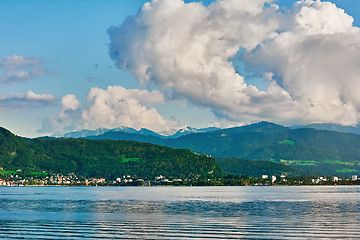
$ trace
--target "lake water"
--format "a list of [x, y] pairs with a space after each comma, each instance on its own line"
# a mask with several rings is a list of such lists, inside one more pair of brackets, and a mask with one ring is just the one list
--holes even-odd
[[298, 187], [284, 186], [274, 187], [0, 187], [0, 239], [360, 239], [360, 186], [304, 186]]

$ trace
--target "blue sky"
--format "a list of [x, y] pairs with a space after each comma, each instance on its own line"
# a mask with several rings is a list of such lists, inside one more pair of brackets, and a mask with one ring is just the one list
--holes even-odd
[[[294, 115], [290, 117], [280, 112], [276, 118], [265, 109], [253, 110], [258, 106], [256, 98], [252, 104], [242, 107], [240, 112], [231, 104], [222, 106], [219, 102], [209, 100], [200, 93], [188, 90], [184, 91], [184, 86], [171, 87], [184, 80], [179, 79], [178, 82], [164, 82], [169, 76], [163, 79], [161, 69], [154, 70], [150, 79], [141, 84], [141, 76], [134, 73], [139, 69], [129, 66], [120, 66], [124, 59], [111, 56], [110, 46], [119, 44], [123, 47], [128, 45], [115, 42], [116, 34], [126, 35], [120, 27], [110, 37], [108, 31], [110, 27], [122, 25], [126, 17], [135, 16], [146, 1], [138, 0], [121, 1], [109, 0], [105, 1], [95, 0], [90, 1], [70, 0], [55, 1], [37, 0], [30, 1], [24, 0], [0, 0], [0, 126], [4, 127], [18, 135], [32, 137], [76, 130], [83, 128], [114, 127], [122, 125], [129, 125], [136, 128], [143, 126], [158, 131], [185, 126], [201, 127], [216, 126], [224, 127], [244, 124], [260, 120], [269, 120], [285, 124], [300, 123], [292, 120], [300, 118]], [[125, 112], [114, 115], [115, 120], [108, 121], [112, 116], [105, 116], [105, 119], [92, 120], [99, 112], [91, 112], [93, 103], [106, 93], [107, 86], [122, 86], [111, 94], [122, 94], [130, 99], [138, 102], [133, 105], [118, 107], [113, 105], [109, 108]], [[262, 90], [271, 85], [263, 78], [270, 65], [264, 62], [260, 67], [252, 59], [261, 54], [254, 48], [252, 54], [233, 59], [235, 65], [244, 61], [247, 67], [238, 74], [249, 78], [244, 81], [250, 83]], [[336, 5], [354, 18], [354, 26], [360, 26], [360, 2], [352, 0], [332, 0]], [[349, 119], [340, 119], [336, 116], [325, 120], [314, 115], [304, 118], [303, 123], [318, 122], [330, 122], [350, 124], [357, 124], [357, 118], [350, 118], [354, 114], [349, 112]], [[294, 98], [300, 94], [288, 86], [285, 80], [276, 80], [277, 85], [287, 91]], [[280, 0], [273, 2], [279, 5], [282, 11], [289, 10], [295, 1]], [[90, 89], [98, 90], [96, 97], [91, 101], [87, 100]], [[280, 71], [285, 76], [285, 70], [271, 69], [275, 79]], [[20, 71], [30, 75], [20, 77], [10, 77]], [[132, 115], [131, 110], [135, 108], [143, 112]], [[136, 53], [129, 51], [125, 51], [131, 59]], [[139, 89], [143, 91], [129, 93], [127, 89]], [[155, 119], [145, 121], [139, 120], [142, 116]], [[8, 61], [17, 61], [16, 65], [9, 65]], [[153, 124], [154, 120], [162, 124], [157, 127]], [[135, 41], [138, 31], [129, 42]], [[212, 1], [204, 1], [204, 5], [208, 6]], [[125, 101], [128, 99], [116, 98], [116, 101]], [[218, 93], [220, 101], [224, 91]], [[155, 66], [154, 60], [149, 59], [150, 63]], [[65, 104], [64, 96], [69, 96]], [[263, 70], [264, 74], [255, 75]], [[233, 100], [241, 104], [242, 100]], [[351, 99], [351, 104], [357, 99]], [[108, 110], [105, 114], [111, 114]], [[140, 100], [135, 97], [140, 96]]]

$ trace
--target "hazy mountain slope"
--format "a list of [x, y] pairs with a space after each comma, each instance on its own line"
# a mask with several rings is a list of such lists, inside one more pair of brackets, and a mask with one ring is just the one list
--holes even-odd
[[111, 130], [112, 129], [102, 128], [98, 128], [100, 129], [92, 130], [86, 130], [86, 129], [78, 131], [72, 132], [71, 132], [64, 134], [64, 138], [81, 138], [91, 136], [95, 136], [103, 134]]
[[148, 135], [144, 135], [136, 133], [128, 133], [120, 131], [110, 131], [101, 135], [95, 136], [91, 136], [84, 138], [86, 139], [99, 140], [125, 140], [143, 142], [161, 145], [166, 145], [166, 140], [162, 138], [154, 136]]
[[317, 124], [301, 125], [291, 126], [292, 129], [307, 128], [313, 128], [319, 130], [325, 130], [341, 132], [346, 133], [351, 133], [355, 134], [360, 135], [360, 126], [345, 126], [338, 124], [322, 123]]
[[303, 175], [307, 174], [305, 172], [301, 172], [297, 170], [283, 164], [266, 161], [250, 160], [246, 160], [238, 158], [216, 158], [217, 163], [223, 168], [225, 172], [226, 172], [238, 175], [246, 175], [251, 176], [260, 177], [264, 174], [265, 175], [279, 175], [285, 172], [291, 174], [297, 175], [298, 174]]

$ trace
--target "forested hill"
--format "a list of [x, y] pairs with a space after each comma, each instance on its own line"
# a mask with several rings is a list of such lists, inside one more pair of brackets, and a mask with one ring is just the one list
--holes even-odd
[[240, 157], [245, 159], [264, 160], [279, 160], [283, 159], [288, 160], [323, 160], [327, 159], [340, 160], [354, 162], [360, 162], [360, 137], [359, 135], [307, 128], [301, 129], [292, 129], [268, 123], [259, 123], [259, 124], [238, 128], [224, 129], [224, 130], [202, 134], [193, 134], [179, 138], [174, 141], [167, 144], [167, 146], [191, 149], [195, 151], [212, 155], [218, 157]]
[[117, 132], [113, 132], [88, 138], [95, 139], [132, 140], [152, 143], [177, 148], [186, 148], [204, 154], [208, 154], [217, 157], [237, 157], [245, 159], [262, 160], [323, 160], [328, 159], [355, 162], [360, 162], [360, 136], [353, 134], [307, 128], [299, 129], [293, 129], [267, 122], [260, 122], [260, 123], [244, 126], [203, 133], [195, 133], [173, 139], [163, 139], [152, 136], [145, 136], [138, 134], [133, 134]]
[[5, 167], [7, 166], [12, 167], [19, 167], [27, 165], [32, 165], [31, 161], [34, 158], [29, 144], [27, 141], [14, 135], [9, 131], [1, 127], [0, 128], [0, 166]]
[[42, 139], [24, 140], [14, 135], [5, 129], [0, 128], [0, 166], [9, 169], [19, 169], [37, 171], [43, 170], [61, 173], [68, 173], [73, 172], [86, 177], [101, 177], [112, 178], [124, 175], [130, 175], [150, 179], [156, 176], [162, 175], [175, 178], [185, 178], [190, 174], [205, 177], [215, 177], [223, 174], [221, 168], [217, 166], [213, 158], [194, 153], [189, 150], [174, 149], [167, 147], [144, 143], [129, 141], [114, 141], [102, 140], [98, 141], [81, 139], [66, 139], [46, 140]]
[[[266, 122], [260, 123], [238, 128], [225, 129], [219, 131], [200, 134], [193, 134], [179, 138], [167, 145], [171, 147], [186, 148], [202, 153], [210, 154], [215, 157], [236, 157], [244, 159], [271, 161], [277, 163], [281, 163], [302, 171], [308, 174], [321, 174], [348, 177], [354, 174], [360, 174], [360, 136], [353, 134], [307, 128], [299, 129], [292, 129]], [[229, 165], [221, 164], [224, 168]], [[236, 164], [231, 166], [235, 168]]]
[[255, 160], [262, 160], [285, 164], [298, 169], [304, 170], [308, 172], [343, 175], [360, 174], [360, 136], [355, 134], [346, 133], [308, 128], [294, 129], [267, 122], [262, 122], [245, 126], [219, 130], [211, 132], [191, 134], [173, 139], [163, 139], [152, 136], [143, 136], [138, 134], [109, 133], [91, 138], [96, 139], [129, 139], [139, 141], [154, 143], [174, 148], [189, 149], [204, 154], [208, 154], [214, 157], [225, 158], [237, 158]]

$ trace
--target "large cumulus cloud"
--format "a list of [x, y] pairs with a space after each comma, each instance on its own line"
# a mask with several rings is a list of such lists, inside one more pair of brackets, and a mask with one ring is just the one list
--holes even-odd
[[[296, 2], [290, 11], [283, 12], [269, 0], [242, 1], [238, 0], [220, 0], [206, 7], [199, 3], [186, 4], [181, 0], [155, 0], [143, 6], [136, 16], [127, 18], [121, 25], [109, 29], [110, 41], [110, 54], [116, 65], [120, 68], [131, 71], [141, 84], [150, 86], [155, 85], [170, 97], [182, 97], [197, 105], [208, 107], [218, 116], [237, 121], [266, 119], [276, 121], [303, 122], [334, 122], [346, 124], [353, 124], [359, 121], [359, 105], [360, 97], [357, 93], [359, 86], [359, 30], [352, 25], [353, 19], [333, 4], [325, 2], [308, 0]], [[243, 76], [236, 72], [231, 60], [238, 55], [242, 52], [240, 59], [247, 68], [268, 77], [269, 88], [263, 91], [254, 86], [247, 84]]]
[[303, 120], [310, 122], [334, 122], [344, 124], [354, 124], [359, 121], [360, 99], [360, 71], [359, 67], [360, 61], [360, 33], [359, 28], [353, 26], [353, 18], [330, 2], [320, 2], [307, 1], [296, 3], [291, 12], [287, 13], [286, 19], [289, 19], [282, 32], [272, 39], [262, 44], [254, 51], [247, 52], [243, 59], [257, 71], [269, 72], [273, 74], [274, 81], [288, 92], [293, 100], [299, 102]]
[[131, 127], [136, 129], [145, 128], [157, 131], [165, 131], [169, 130], [173, 127], [177, 127], [177, 123], [172, 121], [165, 120], [157, 111], [153, 106], [154, 105], [163, 103], [164, 99], [163, 95], [158, 91], [153, 91], [134, 89], [126, 89], [120, 86], [110, 86], [105, 89], [96, 88], [96, 87], [91, 88], [87, 96], [87, 102], [82, 106], [78, 99], [72, 94], [67, 95], [62, 98], [60, 111], [56, 116], [52, 116], [44, 122], [40, 132], [47, 133], [55, 132], [55, 134], [61, 135], [66, 132], [83, 129], [96, 129], [100, 127], [109, 128], [115, 128], [121, 126]]
[[87, 99], [90, 105], [90, 107], [82, 112], [82, 118], [87, 129], [93, 129], [99, 126], [107, 128], [113, 128], [121, 126], [128, 126], [136, 129], [145, 128], [151, 129], [156, 131], [165, 130], [168, 126], [168, 122], [160, 116], [156, 109], [150, 106], [163, 102], [163, 95], [157, 91], [150, 91], [134, 89], [128, 89], [118, 86], [110, 86], [106, 89], [92, 88], [88, 94]]

